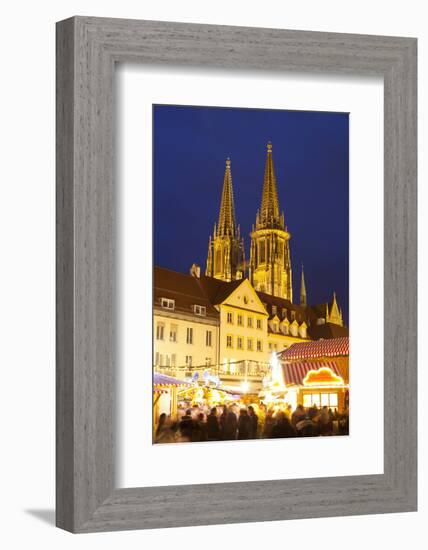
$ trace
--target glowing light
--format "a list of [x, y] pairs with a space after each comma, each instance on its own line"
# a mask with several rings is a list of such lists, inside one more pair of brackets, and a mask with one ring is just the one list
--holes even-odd
[[303, 385], [308, 386], [333, 386], [344, 385], [344, 381], [341, 377], [336, 375], [329, 367], [323, 367], [317, 370], [310, 370], [306, 375], [303, 381]]
[[243, 393], [247, 393], [249, 390], [249, 385], [247, 381], [244, 381], [241, 385], [241, 389]]
[[284, 382], [281, 364], [276, 353], [272, 352], [269, 363], [271, 370], [271, 381], [272, 385], [284, 387]]

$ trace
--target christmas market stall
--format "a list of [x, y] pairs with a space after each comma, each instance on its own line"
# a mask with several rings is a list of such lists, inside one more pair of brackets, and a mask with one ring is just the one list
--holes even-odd
[[318, 407], [326, 406], [341, 413], [349, 407], [349, 339], [346, 337], [334, 339], [295, 344], [280, 354], [273, 354], [270, 362], [271, 366], [270, 374], [264, 379], [264, 388], [260, 395], [266, 404], [271, 406], [280, 405], [291, 405], [293, 409], [299, 404], [308, 408], [314, 405]]
[[160, 414], [165, 413], [173, 418], [177, 417], [178, 403], [178, 391], [191, 387], [191, 383], [163, 374], [154, 371], [153, 380], [153, 421], [155, 425], [157, 424]]

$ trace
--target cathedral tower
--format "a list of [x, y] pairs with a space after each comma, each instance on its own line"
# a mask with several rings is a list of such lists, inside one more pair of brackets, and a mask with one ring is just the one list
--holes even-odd
[[272, 154], [272, 145], [269, 141], [267, 151], [261, 207], [256, 216], [256, 223], [252, 230], [251, 235], [249, 277], [252, 284], [256, 290], [292, 301], [292, 274], [289, 244], [290, 235], [284, 221], [284, 214], [280, 213], [275, 175]]
[[244, 247], [243, 239], [241, 239], [239, 226], [236, 225], [232, 180], [230, 164], [230, 160], [228, 157], [226, 164], [221, 201], [218, 224], [214, 226], [213, 235], [209, 237], [208, 253], [206, 267], [206, 275], [212, 277], [226, 281], [231, 281], [243, 278], [245, 262]]

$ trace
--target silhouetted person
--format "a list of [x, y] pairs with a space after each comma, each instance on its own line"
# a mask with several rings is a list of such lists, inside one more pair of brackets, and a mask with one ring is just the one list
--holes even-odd
[[276, 414], [275, 420], [275, 424], [272, 429], [272, 438], [281, 438], [294, 437], [296, 434], [294, 429], [291, 424], [291, 423], [286, 414], [282, 410]]
[[250, 419], [250, 438], [257, 438], [258, 422], [258, 417], [255, 412], [253, 406], [249, 406], [248, 408], [248, 412]]
[[246, 409], [241, 409], [238, 422], [238, 439], [249, 439], [251, 434], [251, 420]]
[[210, 413], [207, 417], [207, 440], [220, 440], [220, 427], [217, 416], [217, 411], [215, 407], [213, 407], [210, 412]]

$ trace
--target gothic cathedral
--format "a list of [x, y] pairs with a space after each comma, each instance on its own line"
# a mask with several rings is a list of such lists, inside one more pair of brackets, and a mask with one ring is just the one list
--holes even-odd
[[250, 259], [247, 265], [245, 261], [244, 242], [240, 235], [240, 228], [236, 225], [230, 159], [226, 159], [226, 165], [218, 223], [214, 228], [213, 234], [209, 239], [207, 262], [205, 275], [225, 281], [231, 281], [241, 279], [248, 273], [248, 277], [255, 290], [292, 301], [292, 273], [289, 243], [290, 235], [284, 221], [284, 213], [280, 213], [275, 174], [272, 155], [272, 145], [269, 141], [267, 151], [261, 206], [256, 215], [256, 222], [251, 231]]
[[206, 268], [206, 276], [213, 277], [228, 282], [244, 278], [245, 264], [244, 242], [240, 235], [240, 227], [236, 224], [230, 159], [227, 158], [224, 178], [218, 224], [214, 224], [213, 235], [209, 237], [208, 254]]

